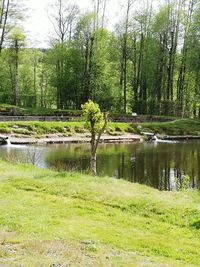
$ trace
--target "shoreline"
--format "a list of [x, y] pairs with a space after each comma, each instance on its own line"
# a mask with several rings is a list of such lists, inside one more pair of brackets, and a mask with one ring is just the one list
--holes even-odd
[[[91, 139], [90, 136], [80, 135], [82, 134], [70, 136], [62, 136], [51, 134], [48, 135], [40, 138], [34, 137], [14, 136], [10, 135], [4, 136], [9, 138], [11, 144], [18, 145], [22, 145], [41, 144], [72, 144], [85, 143], [89, 143]], [[135, 134], [126, 134], [113, 136], [104, 134], [100, 139], [100, 143], [128, 143], [141, 142], [144, 140], [144, 136]], [[172, 141], [183, 141], [196, 140], [200, 140], [200, 136], [192, 135], [180, 135], [172, 136], [166, 135], [164, 136], [160, 136], [159, 140]]]
[[[12, 144], [16, 145], [41, 144], [59, 144], [80, 143], [89, 143], [91, 139], [89, 136], [81, 135], [76, 135], [68, 137], [61, 136], [57, 135], [49, 135], [45, 137], [38, 138], [34, 137], [27, 137], [29, 138], [23, 137], [14, 137], [11, 135], [6, 135], [8, 136], [11, 143]], [[100, 138], [100, 143], [125, 143], [138, 142], [142, 141], [142, 136], [134, 134], [125, 134], [121, 135], [115, 136], [106, 135], [102, 135], [101, 140]]]

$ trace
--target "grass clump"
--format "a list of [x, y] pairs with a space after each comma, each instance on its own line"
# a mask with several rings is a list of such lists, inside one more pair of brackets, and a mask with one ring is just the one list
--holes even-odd
[[199, 209], [200, 193], [196, 191], [172, 192], [161, 192], [145, 186], [109, 178], [94, 178], [90, 176], [77, 173], [59, 173], [48, 170], [41, 170], [28, 165], [14, 165], [0, 161], [0, 170], [0, 266], [51, 266], [56, 264], [62, 266], [69, 264], [73, 266], [183, 266], [200, 266], [200, 235], [199, 231], [200, 213]]

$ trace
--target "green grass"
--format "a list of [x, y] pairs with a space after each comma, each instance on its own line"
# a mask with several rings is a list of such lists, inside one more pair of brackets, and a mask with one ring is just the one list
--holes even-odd
[[143, 127], [142, 128], [148, 131], [152, 131], [156, 133], [172, 135], [200, 135], [200, 120], [190, 119], [179, 119], [169, 122], [161, 122], [145, 123], [139, 124]]
[[196, 191], [172, 192], [160, 192], [142, 185], [134, 184], [110, 178], [95, 178], [77, 173], [59, 173], [48, 170], [40, 170], [30, 165], [15, 165], [0, 161], [0, 266], [54, 266], [107, 266], [147, 266], [181, 266], [200, 266], [200, 212], [199, 208], [200, 198], [200, 193]]
[[[85, 128], [85, 124], [83, 121], [75, 122], [38, 122], [35, 121], [31, 122], [0, 122], [0, 133], [16, 133], [28, 135], [44, 134], [59, 133], [86, 133], [87, 129]], [[130, 123], [115, 123], [110, 122], [108, 125], [107, 129], [107, 133], [112, 134], [130, 132], [137, 132], [137, 130], [135, 126]]]
[[[126, 133], [141, 133], [137, 128], [139, 124], [141, 127], [141, 131], [147, 131], [154, 132], [162, 134], [175, 135], [200, 135], [200, 120], [188, 119], [179, 119], [169, 122], [156, 122], [135, 124], [131, 123], [109, 122], [107, 128], [107, 133], [113, 135], [121, 134]], [[35, 121], [29, 122], [0, 122], [0, 133], [15, 133], [27, 135], [39, 135], [55, 133], [61, 133], [65, 134], [72, 133], [70, 134], [79, 133], [87, 133], [84, 121], [57, 122]]]

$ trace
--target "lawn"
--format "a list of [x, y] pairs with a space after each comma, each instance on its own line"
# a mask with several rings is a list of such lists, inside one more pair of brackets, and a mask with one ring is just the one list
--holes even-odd
[[15, 266], [104, 266], [149, 266], [200, 266], [200, 205], [200, 192], [191, 190], [180, 192], [161, 192], [143, 185], [134, 184], [111, 178], [92, 177], [78, 173], [60, 173], [49, 170], [41, 170], [29, 165], [16, 165], [1, 161], [0, 163], [0, 266], [10, 267]]

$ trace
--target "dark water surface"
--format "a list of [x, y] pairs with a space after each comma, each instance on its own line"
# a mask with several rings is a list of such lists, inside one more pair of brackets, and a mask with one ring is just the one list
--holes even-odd
[[[132, 182], [136, 182], [144, 184], [163, 190], [173, 190], [176, 188], [180, 189], [186, 178], [189, 179], [189, 183], [190, 187], [200, 188], [200, 141], [195, 141], [191, 142], [168, 143], [147, 143], [125, 144], [104, 144], [99, 146], [97, 157], [97, 170], [99, 175], [106, 175], [124, 179]], [[68, 145], [29, 146], [4, 146], [0, 147], [0, 155], [5, 158], [5, 157], [12, 161], [24, 161], [31, 162], [41, 167], [46, 167], [55, 168], [59, 170], [66, 170], [89, 171], [90, 152], [90, 146], [87, 144], [83, 144], [77, 145], [72, 144]]]

